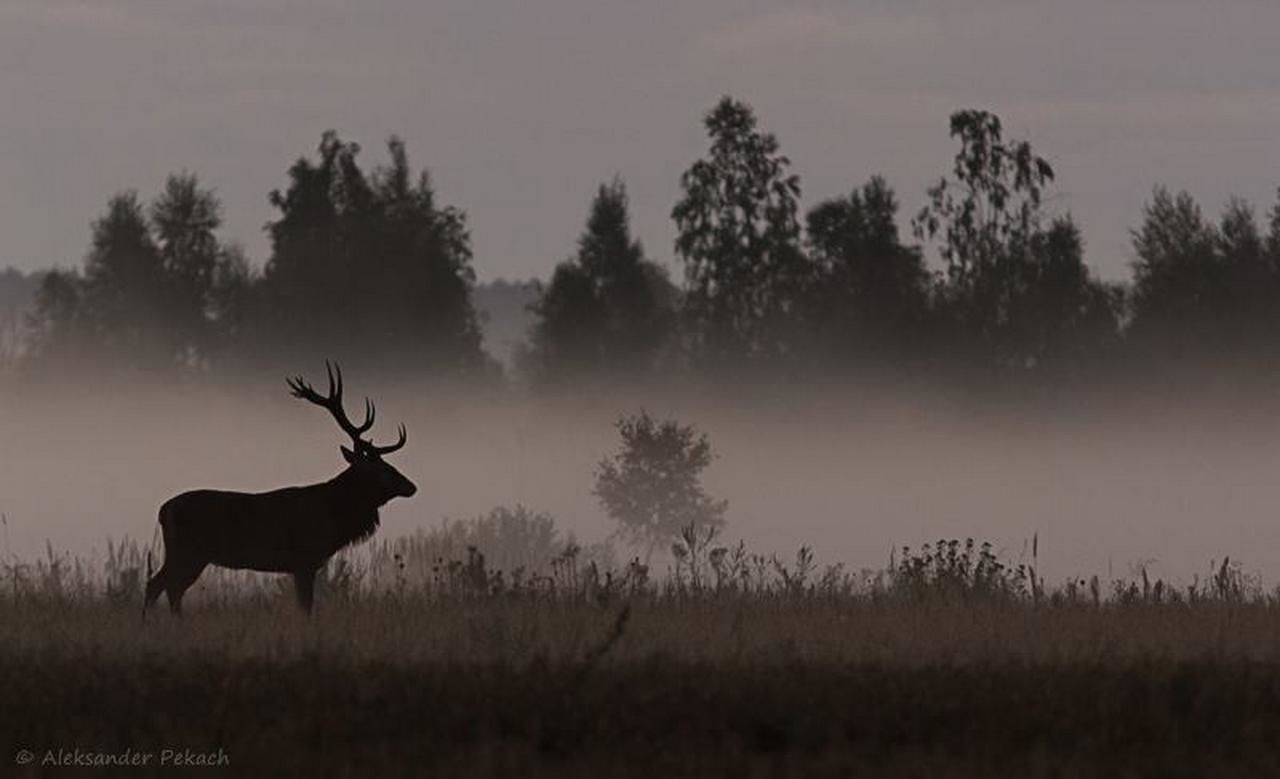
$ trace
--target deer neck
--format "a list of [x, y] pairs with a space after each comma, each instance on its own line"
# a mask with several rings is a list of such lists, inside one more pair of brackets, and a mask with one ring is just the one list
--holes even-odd
[[325, 483], [330, 492], [329, 506], [330, 525], [335, 549], [367, 539], [377, 530], [380, 522], [379, 511], [380, 502], [376, 494], [349, 469]]
[[381, 500], [376, 488], [368, 484], [357, 475], [352, 468], [348, 468], [328, 482], [333, 496], [332, 503], [335, 507], [347, 512], [358, 511], [375, 511], [387, 501]]

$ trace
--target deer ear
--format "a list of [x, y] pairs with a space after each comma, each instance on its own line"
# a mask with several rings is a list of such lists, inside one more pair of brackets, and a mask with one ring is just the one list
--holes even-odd
[[340, 449], [345, 460], [350, 464], [355, 464], [357, 459], [356, 453], [344, 446], [340, 446]]

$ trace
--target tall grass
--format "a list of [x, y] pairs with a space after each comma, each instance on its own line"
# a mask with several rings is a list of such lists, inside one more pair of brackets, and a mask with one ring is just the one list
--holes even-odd
[[[1178, 586], [1150, 577], [1144, 566], [1131, 578], [1070, 577], [1049, 587], [1038, 571], [1038, 539], [1032, 539], [1028, 558], [1012, 562], [999, 556], [990, 542], [950, 539], [894, 550], [885, 568], [852, 570], [841, 563], [818, 565], [813, 548], [801, 546], [791, 558], [754, 553], [743, 543], [720, 545], [714, 530], [685, 529], [674, 543], [665, 570], [655, 573], [636, 556], [627, 561], [609, 541], [582, 548], [571, 535], [560, 534], [552, 516], [517, 506], [391, 539], [380, 539], [338, 554], [320, 574], [319, 587], [326, 597], [347, 600], [363, 598], [425, 600], [490, 598], [604, 603], [627, 598], [653, 604], [691, 601], [810, 601], [849, 606], [867, 603], [992, 605], [1041, 608], [1224, 604], [1270, 608], [1280, 602], [1280, 588], [1269, 591], [1236, 560], [1212, 561], [1205, 575]], [[102, 551], [74, 557], [47, 544], [42, 557], [22, 561], [8, 551], [0, 565], [0, 604], [73, 602], [138, 605], [145, 580], [162, 561], [162, 548], [127, 538], [108, 539]], [[209, 567], [192, 593], [192, 602], [229, 605], [239, 600], [281, 596], [291, 588], [280, 577]]]
[[20, 748], [226, 748], [237, 775], [494, 774], [612, 776], [693, 775], [1190, 775], [1265, 774], [1280, 765], [1280, 598], [1231, 560], [1215, 561], [1204, 577], [1176, 587], [1139, 571], [1129, 579], [1043, 581], [1034, 539], [1027, 559], [1005, 560], [987, 543], [950, 539], [897, 551], [880, 571], [821, 564], [806, 546], [787, 558], [759, 554], [691, 527], [675, 544], [668, 565], [657, 571], [602, 547], [586, 550], [557, 532], [549, 517], [518, 508], [360, 547], [333, 560], [323, 576], [315, 617], [299, 614], [285, 578], [207, 570], [180, 619], [161, 612], [141, 622], [140, 587], [156, 552], [127, 539], [108, 542], [100, 554], [76, 558], [47, 547], [42, 557], [21, 561], [7, 555], [0, 577], [0, 761]]

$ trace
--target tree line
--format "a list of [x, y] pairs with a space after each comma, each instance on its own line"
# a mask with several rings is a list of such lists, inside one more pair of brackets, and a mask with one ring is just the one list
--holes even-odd
[[[1129, 284], [1104, 283], [1085, 264], [1082, 232], [1071, 216], [1045, 206], [1057, 173], [1028, 141], [1006, 138], [999, 118], [987, 111], [961, 110], [950, 117], [950, 134], [958, 146], [951, 169], [931, 188], [903, 238], [897, 194], [879, 175], [802, 211], [800, 178], [749, 105], [725, 96], [704, 116], [708, 151], [684, 171], [672, 216], [683, 279], [674, 282], [632, 233], [626, 184], [618, 177], [599, 186], [574, 252], [557, 265], [533, 306], [534, 323], [517, 361], [519, 376], [539, 387], [573, 386], [600, 379], [638, 382], [660, 376], [960, 375], [1056, 382], [1117, 370], [1227, 370], [1269, 375], [1280, 367], [1276, 338], [1280, 312], [1280, 202], [1261, 225], [1250, 204], [1233, 199], [1217, 222], [1206, 217], [1189, 193], [1156, 188], [1132, 234], [1136, 260]], [[130, 191], [115, 194], [94, 223], [83, 266], [44, 276], [29, 320], [23, 362], [32, 371], [91, 366], [151, 372], [226, 372], [331, 356], [376, 372], [493, 379], [500, 368], [481, 348], [481, 322], [470, 297], [476, 282], [465, 213], [438, 200], [428, 172], [412, 170], [403, 141], [391, 138], [387, 165], [361, 167], [358, 145], [328, 131], [314, 154], [291, 165], [283, 188], [271, 192], [270, 253], [258, 270], [239, 247], [221, 236], [221, 202], [193, 173], [178, 173], [149, 201]]]

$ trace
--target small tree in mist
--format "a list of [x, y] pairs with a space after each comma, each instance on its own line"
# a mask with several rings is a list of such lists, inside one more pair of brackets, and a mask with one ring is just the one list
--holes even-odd
[[642, 410], [638, 415], [622, 416], [616, 424], [623, 443], [616, 455], [604, 458], [598, 466], [594, 494], [631, 543], [645, 548], [647, 559], [656, 547], [674, 542], [685, 528], [699, 530], [724, 527], [728, 502], [711, 498], [701, 486], [701, 475], [714, 456], [709, 439], [690, 425], [683, 425], [674, 420], [658, 421]]

